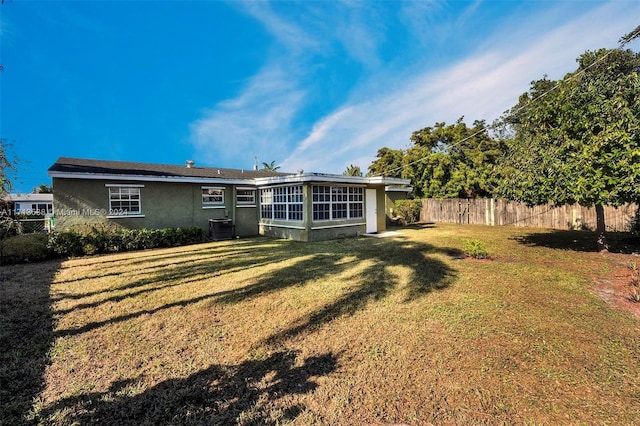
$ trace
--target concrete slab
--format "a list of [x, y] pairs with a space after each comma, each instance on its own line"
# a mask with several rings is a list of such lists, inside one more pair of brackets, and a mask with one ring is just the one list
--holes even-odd
[[402, 234], [401, 232], [397, 231], [384, 231], [386, 232], [382, 232], [373, 234], [366, 233], [368, 234], [362, 234], [367, 237], [384, 238], [390, 237], [401, 236]]

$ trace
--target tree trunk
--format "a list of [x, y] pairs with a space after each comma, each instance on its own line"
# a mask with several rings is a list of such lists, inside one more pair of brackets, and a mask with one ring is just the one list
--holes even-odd
[[605, 223], [604, 205], [595, 205], [596, 215], [596, 222], [597, 242], [598, 252], [608, 252], [609, 247], [606, 240], [605, 231], [606, 228]]

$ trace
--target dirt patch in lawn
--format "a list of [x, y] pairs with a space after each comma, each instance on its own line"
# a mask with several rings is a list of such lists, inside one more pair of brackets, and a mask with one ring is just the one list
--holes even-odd
[[629, 312], [640, 319], [640, 303], [633, 302], [630, 297], [631, 295], [631, 272], [629, 265], [632, 263], [640, 264], [640, 256], [623, 256], [615, 255], [605, 255], [610, 257], [612, 269], [611, 273], [606, 277], [600, 277], [595, 279], [595, 283], [593, 289], [594, 293], [603, 299], [606, 303], [615, 308]]

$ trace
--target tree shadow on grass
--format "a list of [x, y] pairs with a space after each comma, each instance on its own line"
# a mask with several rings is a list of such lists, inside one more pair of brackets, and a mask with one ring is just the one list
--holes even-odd
[[[597, 233], [592, 231], [572, 230], [553, 230], [545, 232], [535, 232], [514, 238], [518, 243], [528, 246], [538, 246], [562, 250], [568, 250], [582, 252], [598, 252], [597, 239]], [[613, 253], [618, 253], [629, 254], [640, 251], [640, 238], [629, 233], [619, 232], [606, 233], [606, 238], [609, 245], [609, 251]]]
[[[194, 249], [177, 253], [156, 255], [148, 254], [137, 257], [118, 257], [115, 259], [104, 259], [105, 256], [112, 256], [110, 255], [99, 255], [98, 259], [93, 260], [89, 263], [81, 262], [82, 267], [92, 266], [100, 264], [99, 259], [103, 257], [104, 263], [96, 273], [89, 273], [80, 277], [69, 279], [58, 280], [55, 284], [63, 284], [74, 283], [115, 276], [120, 276], [124, 273], [117, 267], [111, 270], [109, 264], [119, 264], [126, 263], [130, 268], [132, 274], [139, 275], [144, 272], [148, 272], [153, 275], [145, 280], [152, 281], [156, 279], [153, 273], [175, 265], [183, 266], [196, 263], [201, 262], [205, 259], [209, 261], [218, 259], [228, 259], [234, 256], [240, 256], [251, 253], [251, 248], [242, 248], [234, 246], [221, 249], [210, 248], [204, 249]], [[137, 282], [133, 282], [124, 286], [116, 288], [109, 288], [104, 290], [59, 296], [56, 300], [65, 298], [76, 299], [116, 290], [131, 288], [136, 286]], [[147, 266], [140, 268], [135, 268], [135, 265], [149, 263], [156, 263], [151, 266]], [[199, 256], [196, 260], [182, 259], [195, 256]], [[157, 249], [160, 250], [171, 250], [169, 249]]]
[[270, 425], [293, 420], [305, 409], [302, 404], [292, 402], [290, 396], [312, 392], [317, 386], [314, 378], [329, 374], [338, 367], [337, 357], [331, 353], [309, 357], [299, 362], [297, 353], [289, 351], [279, 351], [261, 359], [248, 360], [238, 365], [213, 365], [186, 378], [166, 380], [139, 394], [129, 395], [135, 392], [138, 380], [115, 381], [108, 392], [90, 393], [63, 399], [40, 414], [40, 420], [47, 422], [52, 415], [66, 415], [65, 423], [86, 424], [107, 421], [111, 424], [124, 425], [151, 425], [170, 424], [193, 425], [251, 424]]
[[[144, 294], [204, 281], [199, 294], [156, 305], [143, 305], [137, 310], [126, 311], [117, 316], [86, 323], [76, 328], [56, 331], [54, 337], [75, 335], [177, 307], [184, 307], [205, 301], [219, 305], [237, 304], [272, 294], [278, 297], [278, 293], [288, 288], [318, 285], [339, 275], [339, 292], [335, 298], [311, 312], [283, 325], [284, 330], [261, 341], [266, 345], [277, 343], [276, 352], [286, 340], [321, 327], [338, 318], [353, 315], [370, 303], [399, 293], [402, 301], [408, 302], [437, 290], [445, 288], [455, 281], [456, 273], [436, 255], [452, 256], [452, 249], [440, 248], [403, 238], [387, 239], [355, 238], [336, 241], [309, 243], [282, 241], [251, 244], [241, 250], [230, 245], [226, 249], [206, 254], [200, 259], [175, 261], [166, 257], [158, 267], [132, 274], [133, 280], [112, 290], [132, 290], [127, 294], [109, 295], [105, 289], [106, 299], [76, 305], [76, 309], [94, 309], [102, 304], [123, 301], [127, 298], [135, 299]], [[46, 423], [50, 416], [68, 416], [69, 422], [83, 424], [107, 419], [115, 424], [229, 424], [245, 418], [246, 423], [261, 424], [285, 422], [296, 418], [304, 408], [300, 405], [286, 405], [287, 396], [308, 392], [317, 385], [310, 378], [332, 372], [338, 362], [338, 356], [331, 353], [297, 362], [292, 353], [279, 351], [266, 358], [248, 360], [236, 366], [214, 365], [187, 378], [167, 380], [139, 394], [135, 391], [141, 382], [114, 382], [110, 391], [101, 393], [89, 392], [60, 400], [39, 413], [39, 420]], [[221, 289], [218, 285], [221, 281], [206, 282], [207, 277], [228, 277], [241, 270], [246, 283], [238, 279], [236, 287]], [[264, 347], [252, 349], [258, 354], [270, 351]], [[257, 271], [253, 278], [246, 272], [253, 268]], [[66, 309], [61, 315], [72, 314], [73, 309]]]
[[[121, 286], [75, 294], [56, 295], [52, 298], [55, 302], [64, 299], [78, 300], [103, 294], [107, 296], [97, 301], [86, 303], [80, 303], [69, 308], [56, 310], [56, 314], [66, 314], [81, 309], [90, 309], [109, 302], [117, 302], [154, 292], [165, 290], [175, 287], [183, 286], [201, 281], [204, 274], [208, 278], [214, 278], [225, 274], [244, 271], [271, 263], [267, 258], [260, 262], [260, 258], [253, 257], [242, 261], [232, 260], [226, 258], [213, 264], [210, 259], [182, 262], [175, 268], [166, 266], [159, 271], [149, 268], [136, 269], [136, 274], [144, 276]], [[161, 308], [169, 308], [177, 305], [169, 304]], [[188, 304], [200, 301], [194, 299]], [[155, 274], [145, 274], [155, 270]], [[214, 295], [210, 293], [206, 298]]]
[[[456, 273], [443, 262], [429, 255], [439, 253], [450, 255], [451, 249], [434, 247], [427, 244], [397, 239], [376, 239], [362, 244], [355, 250], [347, 245], [344, 250], [336, 250], [335, 254], [355, 258], [353, 262], [334, 262], [330, 269], [332, 274], [348, 273], [351, 266], [356, 263], [365, 261], [370, 264], [365, 269], [353, 274], [348, 280], [352, 283], [341, 296], [320, 308], [294, 321], [285, 329], [265, 339], [263, 343], [268, 345], [279, 344], [306, 331], [317, 329], [337, 318], [354, 315], [358, 311], [364, 309], [368, 303], [380, 300], [389, 296], [392, 291], [399, 290], [404, 292], [404, 301], [408, 302], [433, 291], [447, 288], [455, 279]], [[393, 271], [393, 267], [402, 267], [409, 270], [407, 282], [402, 282]], [[265, 282], [261, 282], [257, 285], [265, 286]], [[399, 288], [403, 283], [405, 288]]]
[[287, 263], [255, 277], [250, 284], [229, 290], [216, 289], [192, 298], [177, 301], [85, 324], [77, 328], [56, 331], [55, 337], [76, 335], [96, 329], [175, 307], [183, 307], [205, 301], [222, 304], [234, 304], [296, 286], [304, 286], [322, 279], [345, 273], [361, 262], [369, 262], [369, 266], [349, 281], [355, 283], [337, 300], [309, 316], [307, 325], [292, 325], [291, 335], [308, 327], [321, 325], [338, 316], [350, 315], [362, 308], [370, 301], [385, 297], [400, 284], [397, 277], [388, 271], [390, 267], [402, 267], [410, 269], [410, 277], [404, 289], [405, 302], [435, 290], [447, 287], [455, 279], [455, 272], [444, 263], [430, 255], [437, 253], [451, 255], [451, 249], [434, 247], [427, 244], [400, 239], [377, 239], [361, 238], [317, 243], [304, 243], [287, 241], [271, 244], [267, 250], [257, 246], [249, 256], [244, 251], [239, 255], [232, 245], [228, 247], [229, 256], [219, 253], [219, 257], [179, 263], [171, 263], [166, 267], [158, 269], [155, 274], [148, 273], [140, 274], [138, 279], [110, 291], [126, 289], [134, 291], [125, 294], [113, 295], [98, 301], [78, 305], [58, 313], [67, 314], [76, 309], [90, 309], [109, 302], [116, 302], [153, 292], [200, 281], [205, 277], [218, 277], [226, 274], [281, 262]]
[[[201, 282], [203, 280], [222, 276], [241, 271], [245, 271], [286, 260], [292, 257], [299, 259], [286, 241], [268, 251], [256, 249], [250, 256], [243, 252], [239, 253], [230, 247], [227, 255], [216, 256], [178, 263], [169, 262], [153, 271], [143, 269], [138, 271], [137, 278], [122, 286], [56, 297], [55, 300], [66, 299], [80, 300], [84, 297], [91, 297], [105, 293], [105, 298], [87, 303], [80, 303], [70, 308], [54, 311], [58, 315], [69, 314], [77, 310], [96, 308], [103, 304], [133, 299], [143, 295]], [[261, 285], [244, 287], [234, 290], [219, 290], [213, 286], [210, 292], [194, 297], [135, 311], [128, 312], [118, 316], [87, 323], [78, 327], [66, 329], [60, 329], [55, 332], [54, 337], [63, 337], [76, 335], [106, 326], [113, 325], [145, 315], [149, 315], [176, 307], [184, 307], [205, 301], [223, 299], [241, 301], [236, 293], [266, 294], [300, 282], [300, 274], [286, 279], [273, 281], [269, 287]], [[310, 277], [314, 272], [325, 273], [314, 268], [305, 268], [306, 277]], [[115, 291], [128, 291], [122, 294], [109, 294]]]
[[294, 261], [287, 260], [289, 265], [281, 268], [277, 268], [272, 272], [257, 277], [255, 282], [237, 289], [221, 293], [215, 303], [230, 304], [239, 303], [243, 301], [262, 296], [291, 287], [305, 285], [324, 276], [335, 267], [336, 263], [342, 258], [342, 255], [335, 253], [307, 253], [301, 255]]
[[14, 265], [0, 267], [0, 425], [21, 425], [30, 424], [28, 418], [31, 411], [33, 402], [44, 388], [44, 373], [49, 361], [48, 354], [53, 341], [53, 315], [51, 309], [50, 286], [60, 265], [59, 261], [50, 261], [34, 264]]

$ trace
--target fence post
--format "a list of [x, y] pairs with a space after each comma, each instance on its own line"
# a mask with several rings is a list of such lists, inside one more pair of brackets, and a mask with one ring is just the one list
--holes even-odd
[[495, 226], [495, 200], [492, 198], [490, 198], [490, 224], [491, 226]]
[[486, 225], [490, 225], [490, 215], [489, 200], [487, 199], [485, 199], [485, 223]]

